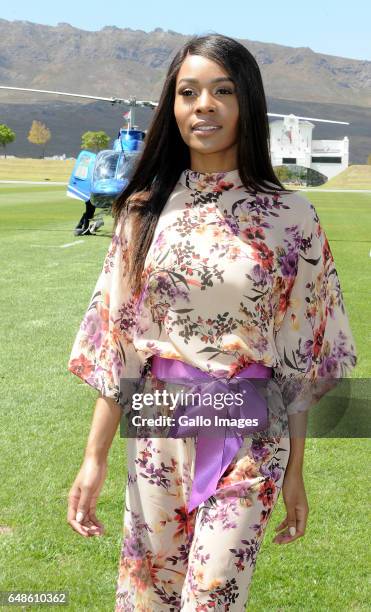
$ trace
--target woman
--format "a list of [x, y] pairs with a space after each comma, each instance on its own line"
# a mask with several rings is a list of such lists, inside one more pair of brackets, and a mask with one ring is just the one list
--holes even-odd
[[[276, 528], [275, 544], [287, 544], [305, 535], [308, 507], [302, 473], [307, 409], [326, 391], [314, 382], [329, 374], [340, 378], [356, 364], [355, 348], [331, 251], [314, 207], [305, 198], [283, 189], [273, 171], [269, 156], [267, 110], [261, 76], [255, 59], [241, 44], [225, 36], [213, 35], [193, 38], [177, 53], [170, 66], [143, 154], [131, 182], [116, 202], [114, 235], [87, 312], [74, 343], [68, 369], [99, 391], [84, 461], [69, 494], [68, 524], [83, 537], [103, 534], [103, 527], [96, 516], [96, 503], [105, 478], [108, 451], [121, 417], [120, 403], [128, 420], [133, 412], [123, 380], [140, 379], [147, 391], [161, 390], [172, 375], [212, 382], [265, 378], [260, 390], [269, 419], [268, 435], [260, 430], [228, 441], [223, 432], [211, 442], [201, 435], [199, 445], [194, 435], [169, 437], [154, 428], [148, 437], [127, 438], [128, 474], [125, 503], [124, 535], [116, 594], [116, 610], [165, 611], [244, 610], [259, 548], [281, 488], [287, 515]], [[161, 404], [157, 414], [170, 414], [166, 406]], [[261, 400], [255, 395], [253, 411]]]

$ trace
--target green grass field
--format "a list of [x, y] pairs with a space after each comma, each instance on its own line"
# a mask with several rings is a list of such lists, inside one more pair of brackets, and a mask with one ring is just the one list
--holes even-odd
[[[110, 452], [108, 476], [98, 503], [98, 517], [105, 523], [106, 533], [102, 538], [83, 539], [66, 524], [67, 495], [81, 462], [97, 393], [67, 371], [67, 363], [74, 338], [89, 301], [109, 243], [113, 218], [105, 216], [106, 224], [97, 236], [73, 237], [72, 230], [82, 212], [83, 203], [66, 198], [63, 187], [0, 185], [0, 243], [2, 267], [1, 290], [2, 392], [1, 396], [0, 469], [2, 480], [0, 491], [0, 590], [69, 590], [69, 611], [113, 611], [115, 586], [121, 542], [125, 476], [125, 442], [117, 433]], [[256, 567], [248, 609], [255, 612], [276, 611], [369, 610], [370, 593], [367, 586], [370, 565], [368, 527], [368, 441], [364, 439], [308, 439], [305, 460], [305, 476], [310, 512], [306, 536], [291, 545], [279, 546], [271, 544], [275, 527], [285, 515], [281, 496], [273, 514]], [[371, 219], [370, 197], [366, 194], [311, 193], [310, 198], [316, 207], [329, 239], [336, 263], [359, 355], [357, 378], [370, 376], [370, 252]], [[77, 243], [67, 249], [60, 246], [72, 242]], [[41, 610], [45, 608], [34, 606], [27, 609]]]
[[[0, 158], [0, 180], [19, 180], [68, 182], [71, 173], [74, 165], [74, 160], [57, 160], [24, 158]], [[320, 187], [324, 188], [347, 189], [371, 189], [371, 165], [352, 165], [338, 175]]]
[[74, 160], [56, 160], [44, 159], [22, 158], [2, 158], [0, 161], [0, 180], [39, 181], [43, 181], [68, 182], [71, 173], [74, 165]]
[[371, 165], [359, 165], [355, 164], [350, 166], [336, 176], [325, 183], [321, 188], [350, 189], [371, 189]]

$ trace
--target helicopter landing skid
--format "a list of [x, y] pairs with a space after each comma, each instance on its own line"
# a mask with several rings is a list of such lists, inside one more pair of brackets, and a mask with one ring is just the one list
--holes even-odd
[[88, 229], [91, 234], [95, 234], [98, 229], [104, 226], [103, 214], [99, 214], [94, 216], [94, 218], [90, 221]]

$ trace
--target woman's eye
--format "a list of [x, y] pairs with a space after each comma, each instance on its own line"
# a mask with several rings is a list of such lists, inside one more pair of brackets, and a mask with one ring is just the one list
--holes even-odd
[[224, 88], [220, 88], [216, 91], [221, 92], [223, 92], [228, 94], [232, 94], [234, 92], [231, 89], [227, 88], [222, 87]]
[[[220, 92], [224, 94], [233, 94], [233, 91], [229, 88], [225, 87], [221, 87], [216, 90], [216, 94]], [[189, 89], [184, 89], [179, 92], [180, 95], [184, 96], [189, 97], [194, 94], [193, 90]]]
[[187, 96], [193, 93], [192, 90], [188, 89], [185, 90], [181, 91], [180, 90], [180, 95]]

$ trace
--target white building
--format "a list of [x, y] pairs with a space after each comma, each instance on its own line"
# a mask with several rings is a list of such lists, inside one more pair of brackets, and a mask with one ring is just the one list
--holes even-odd
[[270, 134], [271, 156], [273, 166], [294, 165], [312, 169], [329, 179], [343, 171], [349, 164], [349, 140], [346, 136], [341, 140], [312, 140], [312, 133], [315, 124], [308, 121], [300, 120], [292, 114], [288, 117], [270, 122]]

